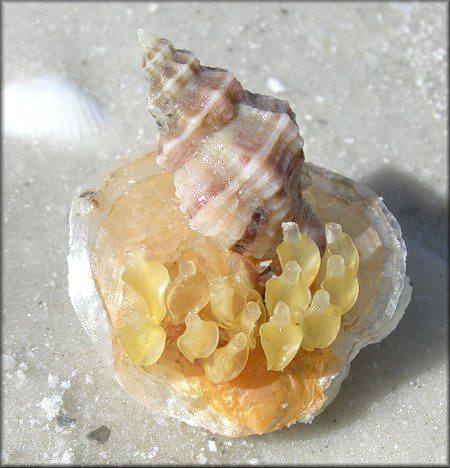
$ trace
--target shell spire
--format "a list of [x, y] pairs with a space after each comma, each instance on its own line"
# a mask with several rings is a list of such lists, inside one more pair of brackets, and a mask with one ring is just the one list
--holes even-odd
[[324, 245], [323, 229], [301, 194], [301, 180], [303, 164], [303, 143], [293, 112], [286, 101], [245, 91], [230, 71], [202, 66], [191, 51], [175, 49], [169, 41], [139, 29], [138, 38], [144, 76], [150, 85], [147, 100], [147, 109], [156, 120], [160, 135], [157, 161], [165, 170], [174, 174], [175, 192], [180, 201], [180, 209], [187, 214], [191, 228], [221, 241], [223, 245], [240, 253], [258, 258], [273, 252], [282, 237], [281, 223], [285, 221], [298, 222], [301, 233], [313, 238], [322, 249]]

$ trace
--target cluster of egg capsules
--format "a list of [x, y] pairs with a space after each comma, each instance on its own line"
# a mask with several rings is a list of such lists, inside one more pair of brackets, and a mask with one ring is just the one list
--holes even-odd
[[245, 367], [250, 352], [256, 348], [258, 335], [267, 361], [267, 370], [282, 371], [292, 360], [301, 347], [308, 351], [329, 346], [335, 340], [341, 325], [341, 316], [352, 308], [358, 295], [357, 271], [359, 264], [358, 252], [352, 240], [336, 222], [325, 224], [326, 247], [322, 258], [315, 242], [300, 233], [296, 222], [282, 223], [283, 240], [276, 250], [282, 274], [275, 276], [273, 272], [263, 288], [259, 283], [268, 276], [270, 260], [257, 264], [258, 269], [247, 259], [235, 253], [221, 250], [205, 239], [194, 248], [184, 251], [179, 261], [167, 266], [138, 257], [128, 263], [122, 278], [137, 293], [137, 306], [125, 312], [124, 325], [116, 332], [128, 357], [135, 364], [147, 366], [157, 362], [164, 350], [167, 334], [161, 324], [168, 310], [174, 326], [185, 324], [185, 330], [177, 339], [178, 349], [191, 363], [199, 359], [209, 380], [214, 383], [229, 381], [238, 376]]

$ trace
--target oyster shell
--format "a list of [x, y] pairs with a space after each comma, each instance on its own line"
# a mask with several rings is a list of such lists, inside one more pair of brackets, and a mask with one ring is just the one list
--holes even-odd
[[[155, 412], [177, 418], [191, 425], [204, 427], [212, 432], [230, 436], [240, 436], [273, 431], [298, 421], [309, 422], [333, 400], [349, 370], [350, 363], [362, 347], [380, 341], [395, 328], [409, 302], [411, 289], [405, 282], [406, 250], [397, 221], [374, 192], [347, 178], [297, 158], [300, 170], [293, 179], [289, 179], [291, 196], [295, 195], [294, 180], [300, 193], [299, 173], [303, 171], [301, 192], [303, 205], [316, 215], [302, 219], [313, 224], [312, 232], [318, 233], [317, 223], [338, 222], [351, 237], [359, 253], [359, 295], [355, 304], [342, 318], [340, 330], [334, 342], [328, 347], [311, 351], [300, 350], [283, 372], [267, 371], [262, 348], [258, 339], [242, 372], [233, 380], [214, 383], [207, 379], [202, 366], [183, 357], [176, 345], [177, 339], [184, 331], [184, 324], [171, 326], [169, 313], [161, 324], [167, 331], [166, 347], [159, 361], [149, 366], [141, 366], [130, 361], [122, 346], [117, 333], [123, 323], [125, 311], [134, 305], [135, 299], [121, 277], [129, 256], [137, 252], [153, 261], [169, 264], [204, 237], [192, 228], [193, 219], [177, 198], [179, 176], [174, 169], [174, 176], [159, 164], [176, 167], [164, 152], [164, 133], [159, 148], [147, 148], [94, 174], [86, 183], [72, 205], [70, 215], [69, 294], [75, 310], [86, 331], [107, 363], [113, 361], [117, 378], [124, 387]], [[276, 245], [270, 237], [257, 237], [263, 245], [262, 256]], [[221, 248], [236, 246], [235, 238], [226, 242], [218, 231]], [[194, 179], [204, 173], [198, 166], [192, 175]], [[168, 52], [173, 53], [168, 43], [160, 42]], [[250, 242], [243, 251], [251, 253]]]

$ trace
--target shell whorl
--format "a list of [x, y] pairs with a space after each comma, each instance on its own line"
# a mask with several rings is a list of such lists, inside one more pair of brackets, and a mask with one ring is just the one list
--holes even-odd
[[156, 119], [160, 135], [157, 163], [174, 175], [176, 194], [180, 201], [180, 209], [188, 215], [191, 228], [221, 241], [224, 246], [253, 257], [260, 258], [273, 252], [281, 237], [281, 221], [297, 221], [302, 232], [323, 245], [323, 230], [301, 195], [300, 185], [303, 163], [303, 140], [299, 133], [294, 114], [286, 101], [245, 91], [230, 71], [202, 66], [191, 51], [175, 49], [169, 41], [139, 30], [138, 35], [144, 75], [150, 85], [147, 100], [147, 109]]

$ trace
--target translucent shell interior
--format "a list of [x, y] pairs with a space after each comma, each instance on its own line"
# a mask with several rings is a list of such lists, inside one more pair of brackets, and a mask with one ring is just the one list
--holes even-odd
[[[268, 371], [265, 353], [258, 338], [252, 351], [251, 332], [256, 310], [253, 306], [246, 317], [238, 318], [234, 336], [239, 336], [238, 343], [228, 351], [220, 344], [209, 357], [206, 368], [199, 362], [186, 359], [177, 345], [177, 340], [187, 330], [185, 324], [173, 325], [170, 314], [166, 314], [159, 325], [166, 332], [164, 353], [151, 365], [131, 363], [122, 343], [126, 338], [118, 336], [118, 329], [129, 326], [138, 334], [148, 323], [136, 314], [130, 316], [128, 311], [138, 309], [143, 300], [121, 278], [131, 252], [138, 252], [144, 257], [160, 263], [175, 263], [180, 250], [187, 251], [199, 242], [198, 234], [190, 229], [185, 214], [173, 207], [176, 202], [171, 175], [163, 174], [155, 162], [155, 152], [145, 152], [89, 180], [82, 194], [74, 202], [71, 212], [71, 253], [69, 257], [69, 290], [73, 304], [86, 330], [107, 358], [111, 343], [117, 377], [128, 390], [156, 411], [161, 411], [194, 425], [200, 425], [214, 432], [231, 436], [238, 436], [272, 431], [297, 421], [309, 420], [332, 400], [348, 370], [348, 364], [362, 347], [369, 343], [379, 341], [395, 327], [408, 301], [407, 293], [397, 308], [404, 281], [406, 251], [396, 222], [376, 195], [355, 183], [323, 169], [306, 164], [306, 183], [304, 195], [323, 223], [339, 220], [343, 231], [349, 234], [360, 253], [358, 270], [359, 294], [354, 306], [344, 315], [340, 315], [340, 328], [335, 340], [328, 346], [338, 316], [328, 304], [329, 299], [318, 283], [311, 286], [317, 290], [303, 325], [309, 329], [309, 342], [302, 340], [302, 345], [283, 372]], [[224, 379], [216, 385], [205, 376], [205, 371], [214, 374], [215, 364], [233, 354], [243, 354], [242, 363], [248, 351], [247, 362], [242, 371], [231, 382]], [[339, 233], [327, 237], [330, 242], [330, 258], [337, 255], [351, 264], [351, 256], [344, 247], [333, 251], [332, 239], [339, 238]], [[331, 331], [329, 336], [318, 341], [314, 332], [319, 322], [326, 322]], [[212, 268], [218, 270], [229, 267], [216, 248], [210, 247], [217, 260]], [[179, 272], [168, 268], [171, 280], [177, 279]], [[339, 277], [340, 265], [331, 268], [333, 275]], [[104, 316], [108, 318], [109, 334], [104, 326]], [[228, 370], [230, 376], [238, 370], [236, 365]], [[84, 269], [86, 280], [80, 281], [80, 273]], [[162, 215], [167, 222], [158, 223]], [[207, 275], [205, 265], [201, 271]]]

